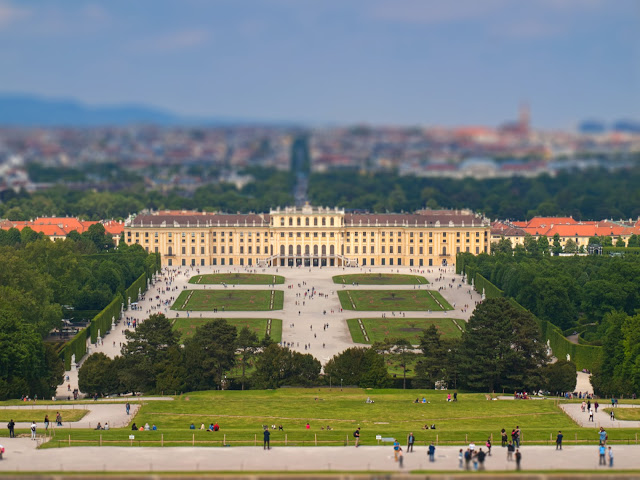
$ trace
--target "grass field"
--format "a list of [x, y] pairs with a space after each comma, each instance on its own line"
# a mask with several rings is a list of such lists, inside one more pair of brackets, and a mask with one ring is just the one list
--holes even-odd
[[[56, 417], [56, 410], [20, 409], [13, 410], [9, 409], [0, 409], [0, 422], [7, 422], [12, 419], [16, 422], [26, 422], [35, 421], [39, 423], [43, 422], [46, 415], [48, 415], [51, 422], [54, 422]], [[63, 422], [77, 421], [82, 419], [88, 412], [87, 410], [77, 409], [70, 410], [64, 409], [60, 411]]]
[[[458, 394], [458, 402], [446, 402], [447, 391], [419, 390], [369, 390], [346, 388], [342, 391], [334, 386], [331, 391], [327, 388], [285, 389], [265, 391], [216, 391], [191, 393], [178, 397], [172, 402], [147, 402], [133, 420], [139, 425], [156, 424], [159, 431], [137, 432], [133, 445], [159, 446], [162, 440], [165, 446], [222, 445], [224, 439], [229, 445], [253, 445], [255, 440], [260, 441], [263, 425], [283, 425], [284, 431], [272, 431], [271, 442], [275, 445], [299, 445], [320, 445], [352, 445], [354, 428], [361, 427], [361, 444], [376, 445], [375, 436], [394, 437], [404, 441], [409, 431], [413, 431], [420, 446], [432, 441], [442, 444], [462, 445], [472, 441], [482, 445], [491, 435], [497, 445], [502, 427], [509, 431], [517, 425], [521, 427], [523, 444], [533, 443], [552, 444], [558, 429], [563, 431], [567, 446], [575, 442], [597, 445], [597, 428], [579, 428], [556, 404], [555, 400], [487, 401], [484, 394]], [[66, 446], [70, 434], [73, 445], [96, 445], [102, 434], [103, 445], [129, 445], [130, 428], [98, 432], [91, 430], [67, 429], [43, 448]], [[610, 443], [635, 442], [635, 429], [609, 429]], [[215, 433], [189, 429], [190, 423], [207, 425], [217, 421], [222, 429]], [[413, 404], [414, 398], [425, 396], [430, 404]], [[425, 424], [436, 424], [436, 430], [423, 430]], [[374, 400], [374, 404], [365, 404], [367, 396]], [[309, 430], [304, 429], [307, 422], [312, 426]]]
[[[215, 320], [212, 318], [180, 318], [172, 320], [173, 330], [180, 332], [180, 341], [183, 342], [194, 334], [196, 328], [210, 321]], [[227, 318], [226, 321], [230, 324], [235, 326], [239, 332], [245, 326], [256, 333], [261, 341], [265, 337], [268, 319], [244, 318]], [[271, 332], [270, 336], [272, 340], [278, 343], [281, 341], [282, 333], [282, 320], [278, 319], [271, 319]]]
[[[640, 408], [632, 408], [634, 409], [626, 408], [614, 408], [615, 420], [623, 420], [640, 421]], [[612, 408], [605, 408], [604, 410], [608, 415], [611, 412]]]
[[235, 273], [227, 273], [225, 274], [213, 274], [197, 275], [190, 278], [188, 283], [197, 284], [209, 284], [248, 285], [259, 285], [280, 284], [284, 284], [284, 277], [277, 275], [257, 274]]
[[333, 277], [333, 282], [337, 284], [345, 284], [350, 285], [354, 283], [364, 285], [404, 285], [427, 284], [429, 283], [426, 278], [416, 275], [378, 273], [380, 274], [362, 274], [340, 275]]
[[[284, 292], [280, 290], [239, 290], [227, 288], [223, 290], [186, 290], [181, 293], [170, 309], [182, 311], [186, 310], [201, 311], [213, 311], [216, 307], [219, 312], [224, 311], [252, 311], [275, 310], [282, 309], [283, 305]], [[271, 307], [270, 301], [273, 293], [273, 306]]]
[[[432, 318], [434, 319], [414, 318], [392, 317], [390, 318], [364, 318], [360, 319], [364, 327], [368, 337], [368, 342], [365, 338], [357, 319], [348, 319], [347, 322], [353, 341], [357, 343], [363, 343], [370, 344], [377, 341], [381, 341], [386, 338], [395, 339], [401, 338], [409, 341], [414, 345], [419, 344], [419, 339], [422, 334], [422, 331], [431, 325], [435, 325], [444, 338], [460, 338], [462, 333], [451, 318]], [[465, 328], [466, 322], [457, 319], [457, 323], [463, 328]]]
[[[453, 309], [438, 291], [422, 290], [346, 290], [337, 292], [343, 309], [348, 310], [371, 311], [439, 311]], [[440, 301], [440, 306], [436, 301]], [[351, 303], [355, 304], [355, 309]]]

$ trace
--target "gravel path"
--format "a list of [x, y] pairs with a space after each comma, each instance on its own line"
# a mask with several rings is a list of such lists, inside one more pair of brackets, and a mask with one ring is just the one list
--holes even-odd
[[[582, 427], [592, 427], [599, 429], [602, 425], [605, 429], [614, 428], [640, 428], [640, 421], [620, 420], [611, 420], [609, 413], [603, 411], [604, 408], [610, 408], [611, 404], [604, 399], [600, 401], [599, 409], [597, 413], [594, 412], [594, 421], [590, 423], [588, 412], [581, 412], [581, 403], [570, 403], [560, 404], [560, 407], [575, 421]], [[640, 408], [640, 405], [622, 404], [618, 404], [615, 410], [622, 408]]]
[[[458, 471], [458, 446], [437, 447], [434, 464], [427, 461], [426, 446], [416, 447], [414, 453], [405, 453], [403, 470], [394, 460], [392, 446], [376, 447], [275, 447], [267, 452], [260, 447], [209, 448], [205, 447], [150, 447], [142, 448], [120, 447], [78, 447], [34, 450], [36, 444], [28, 439], [5, 440], [6, 453], [4, 460], [0, 462], [0, 472], [53, 471], [134, 471], [139, 472], [168, 471], [327, 471], [331, 470], [352, 471], [407, 471], [416, 469]], [[638, 446], [613, 446], [616, 467], [598, 466], [598, 446], [565, 446], [562, 451], [556, 451], [554, 447], [538, 446], [526, 446], [521, 449], [523, 470], [593, 470], [612, 471], [623, 469], [638, 469]], [[486, 459], [486, 470], [515, 471], [515, 462], [507, 462], [505, 449], [498, 447], [493, 449], [493, 455]]]

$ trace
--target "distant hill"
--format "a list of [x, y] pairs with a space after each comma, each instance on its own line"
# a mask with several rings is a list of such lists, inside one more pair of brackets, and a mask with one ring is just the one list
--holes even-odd
[[162, 126], [181, 125], [203, 125], [273, 124], [276, 122], [266, 122], [229, 118], [196, 118], [179, 116], [169, 111], [143, 105], [133, 105], [95, 106], [68, 99], [49, 99], [26, 94], [0, 94], [0, 126], [22, 126], [26, 127], [45, 126], [54, 126], [89, 127], [107, 125], [117, 126], [139, 124], [150, 124]]

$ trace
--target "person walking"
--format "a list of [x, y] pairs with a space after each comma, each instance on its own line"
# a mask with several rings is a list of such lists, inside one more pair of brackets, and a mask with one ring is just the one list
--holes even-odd
[[14, 432], [15, 426], [15, 422], [11, 418], [9, 422], [7, 426], [7, 427], [9, 431], [9, 437], [11, 438], [15, 438], [15, 430]]
[[479, 470], [484, 470], [484, 463], [486, 456], [485, 452], [484, 452], [481, 447], [478, 452], [477, 457], [479, 465]]
[[608, 435], [604, 427], [600, 427], [599, 434], [599, 443], [602, 445], [606, 445], [606, 443], [608, 439]]
[[263, 434], [263, 449], [270, 449], [270, 432], [268, 428], [265, 428]]
[[608, 447], [609, 466], [611, 468], [613, 467], [614, 457], [613, 452], [611, 446]]
[[589, 409], [589, 421], [592, 422], [594, 421], [594, 414], [592, 409]]
[[563, 435], [560, 430], [558, 432], [556, 440], [556, 450], [562, 450], [562, 445]]
[[506, 432], [504, 428], [501, 431], [501, 441], [502, 447], [506, 447], [508, 442], [508, 437]]
[[516, 470], [520, 471], [521, 469], [521, 462], [522, 456], [520, 451], [518, 450], [520, 449], [516, 449], [515, 453], [516, 469]]
[[463, 449], [460, 449], [459, 452], [458, 456], [459, 462], [459, 469], [463, 469], [463, 464], [464, 456]]
[[413, 452], [413, 448], [415, 440], [415, 438], [412, 432], [410, 432], [407, 439], [407, 452]]
[[399, 468], [403, 469], [403, 455], [402, 448], [400, 447], [398, 447], [398, 453], [397, 451], [398, 456]]
[[44, 422], [45, 430], [48, 430], [49, 424], [49, 420], [48, 415], [45, 415]]
[[57, 426], [62, 426], [62, 418], [60, 413], [58, 411], [56, 415], [56, 420]]
[[393, 444], [394, 456], [396, 463], [398, 460], [398, 454], [400, 447], [400, 445], [397, 439], [395, 439]]
[[520, 446], [521, 436], [521, 431], [518, 425], [517, 427], [516, 425], [516, 429], [514, 430], [515, 434], [515, 438], [514, 443], [517, 450]]
[[610, 415], [610, 419], [611, 421], [615, 421], [615, 414], [613, 409], [611, 409]]
[[37, 427], [35, 422], [33, 420], [30, 427], [31, 435], [31, 440], [36, 440], [36, 435]]
[[430, 463], [435, 461], [435, 452], [436, 448], [433, 443], [432, 441], [430, 445], [428, 448], [428, 453]]
[[360, 427], [359, 427], [354, 431], [355, 443], [355, 447], [358, 447], [359, 445], [360, 431]]
[[603, 445], [605, 444], [600, 444], [599, 449], [599, 465], [605, 465], [606, 467], [606, 460], [605, 456], [606, 452], [606, 447]]
[[130, 413], [130, 404], [131, 403], [127, 402], [125, 407], [126, 411], [126, 414], [129, 415]]
[[491, 438], [490, 436], [487, 440], [486, 445], [488, 452], [487, 450], [487, 455], [490, 456], [491, 456], [491, 449], [492, 447]]

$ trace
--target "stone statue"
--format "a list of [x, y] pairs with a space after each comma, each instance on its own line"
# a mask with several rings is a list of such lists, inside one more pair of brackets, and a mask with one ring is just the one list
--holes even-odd
[[566, 356], [566, 360], [569, 361], [571, 360], [570, 354], [567, 354]]

